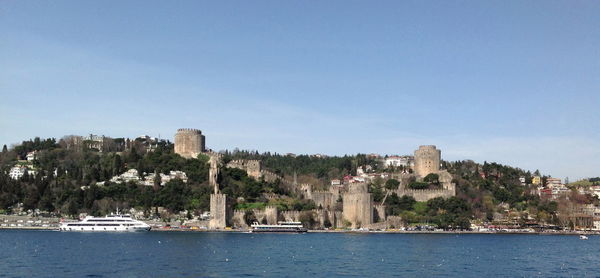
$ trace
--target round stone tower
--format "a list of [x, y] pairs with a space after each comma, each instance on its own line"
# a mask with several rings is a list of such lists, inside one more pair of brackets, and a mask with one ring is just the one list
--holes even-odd
[[431, 173], [436, 173], [440, 170], [441, 156], [441, 151], [437, 149], [435, 145], [426, 145], [424, 146], [420, 146], [419, 149], [414, 152], [414, 157], [415, 161], [414, 168], [416, 174], [421, 177], [424, 177]]
[[200, 130], [196, 129], [180, 128], [175, 135], [175, 152], [183, 157], [188, 158], [196, 158], [200, 153], [205, 152], [205, 138], [202, 134]]

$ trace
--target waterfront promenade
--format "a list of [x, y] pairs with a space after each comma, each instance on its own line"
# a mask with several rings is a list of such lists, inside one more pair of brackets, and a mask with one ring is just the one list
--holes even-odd
[[[432, 231], [419, 231], [397, 230], [392, 230], [309, 230], [308, 233], [313, 233], [334, 234], [338, 233], [357, 234], [480, 234], [484, 235], [487, 234], [510, 234], [549, 235], [579, 235], [583, 234], [588, 235], [600, 235], [600, 231], [553, 231], [534, 231], [512, 230], [490, 231], [464, 231], [456, 230], [446, 231], [442, 230]], [[228, 229], [220, 230], [201, 229], [181, 228], [161, 228], [153, 227], [149, 232], [178, 232], [201, 233], [248, 233], [249, 230]], [[0, 227], [0, 230], [36, 230], [59, 231], [58, 224], [46, 227], [36, 226], [20, 226]]]

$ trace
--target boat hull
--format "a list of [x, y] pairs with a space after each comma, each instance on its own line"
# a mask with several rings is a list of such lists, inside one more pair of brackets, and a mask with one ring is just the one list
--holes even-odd
[[289, 229], [263, 229], [259, 230], [258, 229], [254, 230], [251, 230], [252, 233], [306, 233], [309, 231], [306, 229], [291, 230]]
[[150, 227], [131, 228], [133, 227], [112, 227], [108, 228], [100, 227], [62, 227], [61, 226], [60, 231], [69, 232], [145, 232], [150, 231]]

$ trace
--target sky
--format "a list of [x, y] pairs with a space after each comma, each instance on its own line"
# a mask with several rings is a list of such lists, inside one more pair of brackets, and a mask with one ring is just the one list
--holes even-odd
[[420, 145], [437, 144], [445, 161], [464, 160], [496, 162], [570, 180], [600, 176], [600, 1], [197, 1], [24, 1], [0, 0], [0, 144], [13, 144], [38, 136], [43, 138], [95, 134], [117, 137], [135, 137], [145, 134], [172, 140], [177, 128], [198, 128], [206, 135], [207, 147], [216, 150], [236, 148], [283, 153], [344, 155], [360, 153], [411, 154]]

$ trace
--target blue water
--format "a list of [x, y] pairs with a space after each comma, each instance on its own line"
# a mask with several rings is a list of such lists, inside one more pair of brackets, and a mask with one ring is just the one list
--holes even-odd
[[247, 277], [336, 277], [340, 276], [359, 277], [390, 277], [394, 276], [411, 277], [428, 277], [432, 276], [463, 277], [499, 276], [508, 277], [591, 277], [600, 276], [600, 236], [590, 236], [589, 240], [581, 240], [576, 236], [534, 235], [462, 235], [434, 234], [257, 234], [177, 232], [121, 233], [73, 233], [42, 231], [5, 231], [0, 231], [0, 277]]

